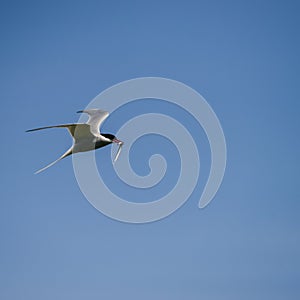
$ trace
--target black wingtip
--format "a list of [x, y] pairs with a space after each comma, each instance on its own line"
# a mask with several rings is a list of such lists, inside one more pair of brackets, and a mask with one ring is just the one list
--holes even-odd
[[82, 110], [80, 110], [75, 113], [83, 113], [85, 111]]

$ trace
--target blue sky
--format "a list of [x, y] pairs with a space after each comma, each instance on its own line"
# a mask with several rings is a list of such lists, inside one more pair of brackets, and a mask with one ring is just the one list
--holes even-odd
[[[15, 1], [1, 3], [0, 89], [2, 121], [0, 227], [0, 295], [1, 299], [214, 299], [299, 299], [299, 247], [299, 190], [297, 186], [299, 175], [299, 5], [297, 1], [152, 1], [148, 3], [128, 1]], [[154, 223], [138, 225], [121, 223], [106, 217], [93, 208], [81, 193], [73, 173], [72, 161], [68, 158], [38, 176], [32, 173], [54, 159], [66, 149], [72, 141], [65, 130], [53, 130], [27, 135], [25, 129], [46, 125], [77, 121], [76, 111], [83, 108], [101, 91], [121, 81], [144, 76], [166, 77], [180, 81], [192, 87], [205, 97], [221, 120], [227, 142], [228, 152], [227, 168], [223, 183], [214, 200], [203, 211], [197, 208], [200, 190], [195, 192], [183, 207], [167, 218]], [[96, 156], [109, 155], [109, 149], [99, 149]], [[103, 127], [108, 132], [113, 132], [110, 120]], [[204, 161], [210, 158], [204, 153]]]

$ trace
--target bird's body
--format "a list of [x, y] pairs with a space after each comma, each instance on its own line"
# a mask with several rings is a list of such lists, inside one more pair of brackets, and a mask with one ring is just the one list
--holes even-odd
[[110, 134], [101, 134], [99, 128], [103, 121], [108, 117], [109, 113], [105, 111], [98, 109], [88, 109], [90, 110], [77, 111], [81, 113], [87, 113], [89, 116], [87, 123], [57, 125], [38, 128], [32, 129], [26, 131], [28, 132], [51, 128], [67, 128], [73, 138], [73, 144], [71, 148], [67, 150], [64, 154], [55, 161], [43, 168], [37, 171], [36, 173], [39, 173], [43, 171], [53, 165], [60, 160], [66, 157], [75, 153], [84, 152], [94, 150], [105, 146], [109, 144], [114, 143], [118, 144], [119, 146], [116, 156], [114, 160], [115, 161], [117, 160], [120, 153], [123, 142], [117, 139], [114, 135]]

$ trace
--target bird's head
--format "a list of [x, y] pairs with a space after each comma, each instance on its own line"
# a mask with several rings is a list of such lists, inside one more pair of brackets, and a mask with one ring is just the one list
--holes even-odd
[[116, 155], [114, 159], [114, 162], [116, 162], [121, 152], [121, 149], [124, 143], [115, 137], [114, 135], [110, 134], [100, 134], [110, 140], [110, 143], [114, 143], [118, 144], [119, 147], [118, 148]]
[[112, 134], [102, 134], [102, 133], [100, 134], [110, 140], [111, 143], [115, 143], [119, 145], [123, 144], [123, 142], [119, 140]]

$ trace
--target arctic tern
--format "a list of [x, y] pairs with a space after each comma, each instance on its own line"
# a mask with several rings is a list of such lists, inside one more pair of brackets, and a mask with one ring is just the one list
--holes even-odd
[[89, 120], [85, 123], [65, 124], [59, 125], [49, 126], [32, 129], [25, 131], [30, 132], [44, 129], [53, 128], [67, 128], [73, 139], [73, 145], [61, 156], [56, 160], [43, 168], [35, 172], [35, 175], [45, 170], [59, 161], [66, 157], [75, 153], [89, 151], [97, 149], [113, 143], [115, 143], [119, 146], [115, 157], [114, 162], [118, 159], [123, 145], [123, 142], [117, 139], [114, 135], [110, 134], [100, 133], [100, 127], [104, 120], [108, 117], [109, 113], [106, 111], [99, 109], [88, 109], [86, 110], [78, 111], [78, 113], [85, 113], [89, 115]]

